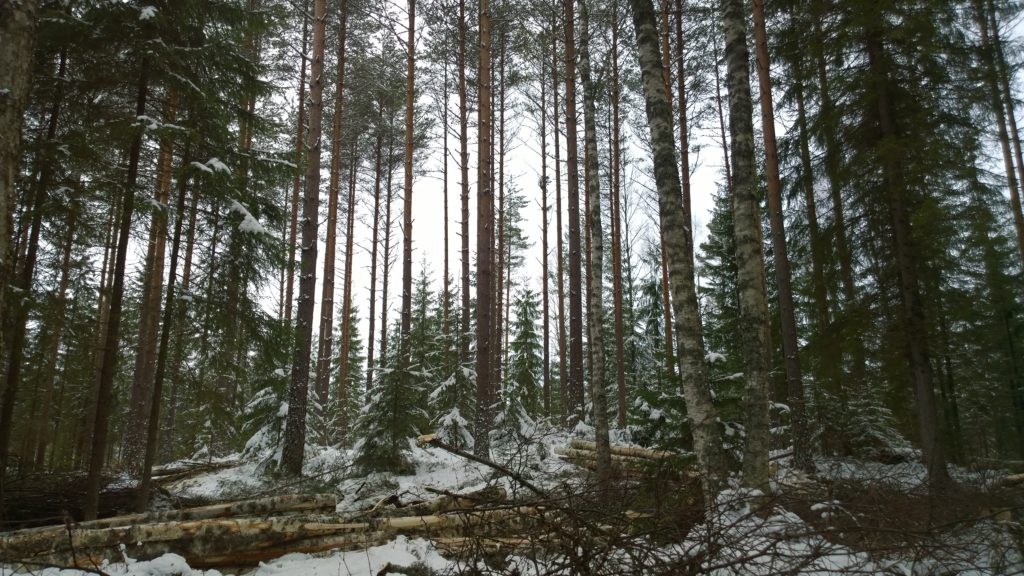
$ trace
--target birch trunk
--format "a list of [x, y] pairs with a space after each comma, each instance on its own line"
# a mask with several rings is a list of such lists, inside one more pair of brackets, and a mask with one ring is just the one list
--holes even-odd
[[591, 376], [591, 400], [593, 406], [598, 478], [603, 487], [607, 489], [611, 476], [611, 466], [607, 396], [604, 374], [603, 307], [603, 234], [601, 214], [600, 179], [598, 160], [595, 95], [596, 90], [591, 76], [589, 48], [589, 11], [585, 0], [579, 0], [581, 33], [580, 46], [580, 74], [583, 87], [585, 141], [586, 151], [586, 192], [588, 200], [587, 214], [590, 243], [590, 259], [588, 273], [589, 298], [588, 307], [589, 348], [593, 357]]
[[722, 12], [727, 68], [727, 85], [729, 100], [729, 123], [731, 136], [733, 191], [732, 204], [736, 250], [739, 311], [738, 331], [740, 335], [746, 373], [745, 404], [746, 440], [743, 463], [743, 482], [747, 487], [765, 488], [769, 477], [768, 465], [769, 431], [768, 396], [770, 363], [769, 320], [760, 214], [757, 193], [757, 179], [754, 156], [754, 140], [746, 26], [742, 0], [726, 0]]
[[654, 8], [651, 0], [631, 0], [646, 111], [654, 154], [655, 179], [658, 192], [660, 222], [666, 241], [677, 340], [677, 356], [681, 371], [688, 418], [691, 426], [705, 501], [710, 506], [723, 482], [725, 473], [720, 430], [705, 371], [703, 341], [694, 280], [693, 247], [682, 212], [681, 189], [671, 118], [671, 110], [664, 92]]

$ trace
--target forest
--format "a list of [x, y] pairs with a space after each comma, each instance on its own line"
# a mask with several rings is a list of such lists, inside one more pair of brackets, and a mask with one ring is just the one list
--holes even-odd
[[425, 574], [1000, 574], [1024, 571], [1024, 157], [1018, 125], [1022, 3], [1011, 0], [0, 0], [0, 570], [156, 575], [251, 568], [293, 552], [306, 555], [274, 573]]

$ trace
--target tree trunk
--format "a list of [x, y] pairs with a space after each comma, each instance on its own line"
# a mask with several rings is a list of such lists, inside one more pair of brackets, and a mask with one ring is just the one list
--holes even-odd
[[764, 0], [753, 0], [753, 15], [757, 70], [760, 92], [760, 103], [766, 170], [768, 207], [778, 296], [788, 400], [790, 404], [793, 448], [793, 463], [798, 469], [810, 472], [814, 469], [810, 451], [810, 434], [806, 417], [805, 401], [792, 288], [791, 274], [783, 214], [782, 188], [780, 179], [775, 132], [775, 119], [772, 98], [770, 69], [764, 9]]
[[371, 258], [370, 275], [370, 302], [368, 320], [369, 324], [367, 338], [368, 342], [366, 388], [368, 393], [373, 387], [374, 364], [375, 356], [375, 341], [374, 337], [376, 308], [376, 284], [380, 221], [380, 212], [381, 180], [383, 167], [382, 162], [383, 135], [382, 131], [383, 115], [382, 104], [378, 109], [375, 150], [374, 199], [374, 208], [372, 224]]
[[[0, 252], [0, 272], [6, 278], [14, 278], [17, 298], [6, 298], [7, 280], [0, 280], [0, 297], [6, 302], [0, 305], [0, 313], [9, 299], [13, 305], [13, 326], [10, 334], [6, 384], [3, 390], [0, 412], [0, 475], [5, 473], [9, 455], [16, 399], [19, 390], [34, 272], [38, 253], [43, 211], [55, 160], [43, 157], [31, 199], [31, 223], [25, 258], [20, 267], [11, 262], [6, 251]], [[14, 91], [22, 90], [19, 82], [25, 82], [24, 90], [28, 89], [30, 69], [21, 76], [21, 62], [4, 61], [22, 55], [28, 60], [24, 65], [31, 66], [35, 5], [31, 2], [8, 16], [12, 21], [0, 28], [0, 40], [11, 39], [13, 52], [6, 54], [0, 51], [0, 63], [7, 65], [11, 73], [0, 72], [0, 82], [7, 81]], [[20, 112], [15, 120], [6, 118], [8, 108], [12, 111], [27, 104], [21, 100], [28, 97], [12, 91], [5, 97], [12, 102], [4, 102], [4, 96], [0, 95], [0, 104], [5, 104], [5, 110], [0, 117], [0, 135], [4, 134], [5, 125], [13, 131], [10, 140], [14, 147], [9, 150], [0, 149], [0, 162], [11, 163], [7, 166], [0, 164], [0, 208], [5, 204], [14, 209], [14, 186], [20, 160], [21, 120]], [[63, 96], [66, 67], [66, 56], [62, 51], [58, 72], [59, 79], [51, 105], [46, 133], [47, 146], [54, 143]], [[0, 314], [0, 358], [4, 358], [2, 342], [7, 335], [8, 321], [6, 315]], [[8, 217], [0, 210], [0, 230], [9, 226]], [[30, 22], [21, 22], [21, 18], [32, 18]], [[4, 237], [0, 243], [7, 243], [10, 237]], [[20, 54], [18, 49], [26, 49], [26, 53]]]
[[618, 58], [619, 42], [618, 32], [619, 26], [619, 8], [617, 4], [612, 8], [611, 83], [611, 162], [610, 219], [612, 255], [613, 299], [614, 311], [617, 399], [617, 424], [620, 429], [625, 430], [627, 423], [628, 408], [625, 375], [625, 362], [623, 302], [621, 213], [620, 200], [621, 143], [620, 124], [620, 87]]
[[[541, 60], [540, 89], [540, 106], [541, 120], [540, 124], [541, 172], [540, 184], [541, 194], [542, 224], [542, 301], [543, 345], [543, 415], [549, 419], [551, 415], [550, 372], [550, 321], [549, 298], [549, 244], [548, 240], [549, 228], [549, 221], [547, 155], [547, 131], [548, 127], [547, 114], [547, 58]], [[554, 29], [549, 30], [554, 35]]]
[[[21, 153], [21, 129], [24, 111], [27, 107], [31, 83], [37, 4], [37, 0], [26, 0], [4, 6], [4, 15], [0, 23], [0, 85], [6, 89], [0, 96], [0, 358], [6, 357], [5, 332], [9, 312], [6, 308], [8, 299], [8, 284], [14, 273], [14, 251], [10, 242], [13, 230], [13, 216], [16, 204], [15, 184], [18, 176]], [[0, 416], [4, 420], [0, 425], [0, 475], [6, 468], [10, 435], [9, 429], [11, 417]], [[4, 392], [4, 416], [10, 410], [13, 416], [14, 390], [9, 384]], [[10, 402], [5, 398], [10, 394]]]
[[357, 159], [357, 142], [353, 141], [350, 150], [348, 193], [346, 225], [345, 270], [344, 268], [341, 349], [339, 361], [338, 402], [338, 412], [339, 418], [337, 434], [337, 439], [340, 445], [346, 446], [348, 441], [348, 435], [350, 423], [347, 419], [347, 410], [349, 389], [348, 382], [350, 371], [351, 329], [352, 291], [353, 262], [356, 180], [356, 169], [359, 163]]
[[582, 301], [581, 240], [579, 197], [578, 146], [576, 100], [576, 56], [573, 0], [563, 0], [565, 45], [565, 92], [567, 157], [566, 161], [567, 175], [569, 254], [569, 392], [568, 399], [574, 420], [570, 420], [570, 425], [582, 419], [584, 410]]
[[387, 362], [388, 344], [388, 316], [389, 306], [388, 301], [390, 271], [392, 263], [391, 250], [393, 187], [393, 167], [389, 159], [394, 157], [394, 138], [393, 127], [389, 124], [388, 161], [388, 169], [385, 186], [384, 245], [382, 259], [381, 317], [380, 338], [380, 356], [379, 365], [385, 366]]
[[[815, 337], [812, 340], [811, 348], [818, 357], [818, 362], [813, 366], [815, 386], [815, 396], [820, 398], [818, 392], [822, 384], [829, 389], [835, 389], [840, 378], [842, 366], [839, 346], [829, 332], [830, 316], [827, 286], [824, 273], [825, 255], [824, 239], [819, 224], [809, 137], [801, 61], [793, 62], [794, 74], [794, 89], [797, 108], [797, 122], [801, 167], [801, 186], [804, 196], [810, 248], [811, 266], [811, 294]], [[825, 411], [819, 411], [820, 418], [826, 416]]]
[[281, 462], [283, 470], [290, 475], [297, 476], [301, 474], [306, 436], [306, 418], [315, 295], [318, 231], [320, 168], [321, 152], [326, 11], [326, 0], [314, 0], [313, 52], [310, 79], [309, 129], [306, 139], [306, 150], [307, 158], [305, 190], [303, 200], [302, 238], [299, 291], [291, 378], [288, 393], [288, 408]]
[[725, 38], [732, 157], [733, 195], [732, 206], [735, 232], [739, 310], [739, 330], [746, 372], [745, 405], [746, 442], [744, 451], [743, 482], [747, 487], [762, 488], [767, 487], [769, 477], [768, 464], [769, 433], [768, 396], [771, 348], [769, 340], [770, 324], [762, 244], [761, 221], [757, 196], [757, 179], [754, 156], [754, 140], [746, 27], [742, 0], [727, 0], [723, 6], [723, 27]]
[[71, 205], [66, 223], [65, 239], [61, 261], [60, 276], [55, 294], [55, 318], [47, 336], [45, 348], [45, 365], [42, 370], [42, 384], [40, 397], [44, 399], [42, 412], [33, 424], [35, 441], [34, 450], [27, 453], [25, 457], [34, 458], [33, 469], [38, 472], [44, 471], [46, 453], [51, 440], [57, 434], [51, 434], [51, 414], [55, 403], [59, 408], [60, 404], [52, 401], [53, 386], [56, 378], [58, 356], [64, 328], [67, 290], [69, 285], [70, 263], [80, 207], [76, 205]]
[[[844, 310], [856, 306], [856, 291], [853, 273], [853, 255], [847, 235], [846, 217], [842, 195], [841, 162], [841, 148], [834, 130], [823, 130], [825, 170], [829, 185], [834, 217], [834, 239], [839, 268]], [[811, 14], [814, 40], [811, 44], [817, 67], [820, 115], [830, 123], [835, 112], [830, 93], [824, 44], [827, 40], [821, 27], [825, 7], [824, 0], [813, 0]], [[863, 382], [866, 366], [865, 353], [860, 331], [849, 326], [849, 319], [845, 318], [838, 338], [850, 344], [852, 357], [851, 378], [854, 383]], [[846, 403], [844, 386], [837, 379], [833, 391], [842, 405]]]
[[[324, 446], [330, 442], [330, 428], [326, 423], [331, 412], [328, 406], [329, 399], [330, 375], [334, 349], [333, 334], [337, 228], [338, 208], [341, 180], [342, 128], [344, 108], [345, 54], [347, 36], [347, 0], [342, 0], [339, 4], [340, 16], [334, 108], [332, 120], [330, 175], [328, 194], [328, 209], [323, 271], [323, 278], [315, 391], [322, 417], [319, 439]], [[342, 320], [347, 323], [347, 316]]]
[[468, 367], [470, 360], [470, 283], [469, 193], [468, 110], [466, 68], [467, 64], [466, 45], [467, 39], [466, 0], [459, 0], [458, 92], [459, 106], [460, 144], [459, 142], [461, 202], [461, 294], [462, 300], [460, 346], [460, 366]]
[[[918, 260], [916, 244], [910, 222], [906, 184], [904, 180], [899, 151], [883, 155], [882, 174], [889, 214], [895, 263], [899, 278], [901, 311], [905, 344], [913, 379], [923, 460], [929, 475], [929, 486], [933, 493], [950, 484], [945, 455], [939, 440], [928, 336], [928, 325], [917, 276]], [[893, 118], [892, 102], [890, 101], [888, 65], [882, 41], [875, 30], [870, 27], [866, 31], [865, 45], [876, 109], [870, 112], [877, 118], [880, 141], [876, 144], [880, 147], [899, 138]]]
[[[138, 128], [130, 147], [124, 190], [124, 195], [118, 227], [118, 239], [111, 291], [109, 312], [97, 390], [97, 397], [86, 491], [86, 498], [83, 513], [86, 520], [96, 519], [98, 510], [101, 475], [106, 459], [108, 444], [109, 423], [113, 401], [113, 382], [117, 365], [124, 289], [124, 279], [140, 156], [145, 134]], [[135, 117], [145, 115], [150, 62], [144, 57], [141, 62], [135, 111]]]
[[408, 23], [407, 28], [407, 69], [405, 111], [404, 158], [403, 253], [402, 305], [400, 323], [401, 336], [400, 340], [399, 365], [404, 368], [408, 368], [410, 349], [408, 340], [411, 329], [412, 278], [413, 188], [413, 154], [414, 122], [416, 50], [415, 28], [416, 0], [407, 0]]
[[187, 143], [185, 151], [182, 157], [182, 169], [179, 181], [176, 211], [177, 217], [173, 234], [170, 258], [170, 265], [158, 351], [152, 388], [152, 397], [149, 403], [150, 411], [148, 415], [146, 440], [141, 479], [136, 496], [136, 512], [144, 512], [148, 507], [152, 481], [152, 473], [155, 463], [159, 444], [160, 416], [162, 400], [162, 394], [166, 371], [171, 327], [174, 317], [177, 270], [188, 184], [187, 170], [190, 162], [190, 150]]
[[[992, 60], [994, 80], [1001, 95], [1001, 100], [1006, 112], [1006, 116], [1009, 122], [1010, 134], [1019, 178], [1016, 184], [1024, 184], [1024, 158], [1016, 120], [1015, 105], [1011, 92], [1010, 79], [1000, 37], [996, 12], [992, 0], [987, 0], [988, 14], [992, 29]], [[1024, 264], [1024, 212], [1022, 206], [1020, 188], [1011, 184], [1010, 189], [1011, 210], [1017, 237], [1018, 249]], [[985, 31], [983, 26], [983, 44], [989, 44], [985, 38]], [[985, 16], [979, 15], [983, 21]]]
[[474, 452], [477, 456], [485, 457], [489, 456], [489, 434], [493, 426], [495, 383], [491, 383], [493, 352], [491, 348], [492, 328], [491, 324], [493, 279], [492, 248], [491, 242], [494, 222], [491, 153], [491, 41], [489, 0], [480, 0], [479, 7], [478, 146], [477, 247], [477, 353], [476, 412], [474, 426], [475, 439]]
[[295, 267], [295, 252], [298, 234], [298, 222], [300, 191], [302, 184], [301, 166], [303, 165], [303, 139], [305, 130], [306, 94], [306, 70], [309, 22], [307, 15], [308, 11], [309, 0], [302, 0], [300, 5], [303, 16], [303, 29], [302, 38], [298, 104], [295, 145], [295, 172], [292, 185], [291, 215], [287, 269], [287, 286], [285, 296], [285, 323], [290, 325], [292, 319]]
[[[156, 201], [159, 205], [152, 213], [142, 282], [143, 288], [135, 363], [130, 403], [130, 425], [126, 428], [122, 458], [132, 473], [140, 473], [146, 446], [146, 429], [153, 393], [153, 382], [156, 365], [157, 341], [161, 308], [160, 300], [163, 289], [164, 265], [166, 246], [168, 203], [172, 177], [173, 139], [166, 135], [161, 137], [158, 155]], [[176, 117], [177, 97], [174, 91], [170, 89], [164, 114], [166, 123], [173, 124]]]
[[553, 133], [556, 203], [555, 209], [556, 217], [556, 237], [558, 300], [558, 332], [560, 423], [563, 427], [567, 426], [569, 410], [567, 341], [565, 315], [566, 311], [565, 298], [565, 282], [562, 212], [562, 197], [559, 120], [558, 64], [557, 37], [555, 33], [557, 17], [552, 18], [552, 85]]
[[589, 299], [588, 306], [589, 348], [593, 357], [591, 376], [591, 398], [593, 410], [598, 474], [600, 484], [606, 489], [610, 487], [611, 465], [607, 396], [604, 374], [604, 342], [602, 333], [604, 320], [603, 299], [603, 233], [601, 215], [600, 178], [598, 160], [595, 96], [596, 90], [591, 76], [589, 48], [589, 12], [586, 0], [579, 0], [581, 33], [580, 46], [580, 74], [583, 87], [584, 117], [586, 156], [586, 192], [588, 200], [588, 228], [590, 240], [590, 259], [588, 271]]
[[725, 468], [722, 456], [721, 434], [705, 371], [703, 337], [699, 316], [694, 277], [692, 237], [687, 231], [688, 223], [684, 221], [681, 202], [681, 188], [669, 106], [663, 86], [654, 8], [651, 0], [631, 0], [646, 110], [654, 155], [655, 179], [658, 192], [660, 222], [666, 241], [677, 338], [677, 355], [683, 380], [683, 389], [700, 471], [705, 502], [710, 506], [724, 481]]
[[[168, 411], [167, 438], [163, 445], [168, 448], [166, 458], [172, 460], [176, 443], [178, 396], [178, 391], [183, 379], [183, 363], [185, 352], [185, 345], [183, 341], [185, 335], [186, 309], [189, 299], [183, 299], [177, 303], [174, 324], [175, 331], [173, 348], [174, 354], [170, 369], [172, 386], [170, 394]], [[188, 211], [188, 225], [187, 229], [180, 291], [184, 295], [190, 295], [192, 266], [195, 243], [196, 223], [198, 208], [198, 194], [193, 194]]]

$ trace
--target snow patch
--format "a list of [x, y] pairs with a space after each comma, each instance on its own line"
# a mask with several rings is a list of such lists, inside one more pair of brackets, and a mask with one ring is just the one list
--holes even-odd
[[157, 12], [157, 8], [153, 6], [145, 6], [140, 9], [139, 20], [143, 21], [151, 19], [155, 17]]

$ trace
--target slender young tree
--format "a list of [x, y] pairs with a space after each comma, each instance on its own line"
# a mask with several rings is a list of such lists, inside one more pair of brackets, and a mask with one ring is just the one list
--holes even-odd
[[621, 93], [618, 58], [619, 44], [619, 7], [616, 3], [612, 8], [611, 83], [611, 144], [610, 219], [612, 262], [614, 321], [615, 327], [615, 356], [617, 395], [617, 424], [620, 429], [626, 429], [628, 408], [627, 403], [625, 345], [625, 327], [623, 310], [622, 239], [620, 174], [621, 170], [621, 124], [620, 107]]
[[[551, 414], [550, 366], [550, 315], [549, 284], [550, 274], [548, 269], [549, 265], [549, 221], [548, 189], [549, 181], [548, 172], [547, 139], [548, 122], [547, 117], [547, 58], [543, 57], [541, 61], [540, 84], [540, 113], [541, 175], [540, 179], [542, 224], [541, 229], [542, 243], [542, 302], [543, 378], [542, 382], [543, 406], [543, 416], [550, 418]], [[555, 34], [552, 28], [551, 34]]]
[[783, 214], [782, 194], [775, 131], [775, 117], [772, 99], [769, 57], [763, 0], [753, 0], [753, 15], [757, 70], [760, 92], [760, 105], [766, 169], [769, 218], [772, 234], [772, 243], [782, 336], [782, 340], [788, 397], [791, 411], [792, 435], [794, 450], [793, 461], [797, 468], [806, 471], [814, 469], [810, 451], [810, 435], [806, 417], [803, 379], [800, 360], [790, 267]]
[[562, 233], [562, 161], [558, 98], [558, 36], [554, 31], [558, 29], [559, 6], [557, 0], [552, 3], [551, 16], [551, 105], [552, 116], [551, 129], [552, 144], [555, 150], [555, 249], [557, 268], [558, 300], [558, 421], [563, 427], [568, 423], [569, 405], [569, 377], [568, 346], [566, 346], [565, 305], [565, 263]]
[[305, 121], [306, 103], [306, 79], [309, 21], [308, 15], [309, 0], [303, 0], [300, 5], [303, 22], [303, 28], [300, 59], [299, 93], [297, 103], [296, 135], [294, 144], [296, 169], [293, 177], [291, 203], [291, 213], [285, 301], [285, 324], [291, 324], [293, 307], [295, 260], [295, 254], [298, 232], [300, 191], [302, 187], [302, 177], [301, 168], [303, 159], [304, 137], [306, 129]]
[[[337, 233], [337, 224], [342, 172], [341, 159], [343, 149], [342, 132], [344, 114], [345, 68], [348, 18], [346, 0], [341, 0], [338, 5], [339, 19], [337, 58], [335, 82], [334, 108], [332, 117], [330, 171], [328, 191], [328, 208], [323, 269], [323, 278], [315, 388], [318, 403], [326, 422], [334, 345], [333, 329], [334, 321], [335, 268]], [[319, 431], [321, 443], [329, 442], [329, 431], [324, 427]]]
[[411, 327], [412, 282], [413, 184], [413, 154], [416, 52], [415, 30], [416, 0], [408, 0], [407, 5], [408, 20], [406, 49], [407, 65], [405, 104], [404, 165], [403, 220], [403, 260], [402, 303], [400, 325], [401, 334], [400, 367], [408, 367], [409, 353], [408, 339]]
[[[86, 499], [83, 511], [86, 520], [97, 518], [101, 485], [101, 474], [105, 463], [108, 446], [109, 423], [113, 399], [113, 383], [118, 357], [124, 290], [124, 279], [140, 157], [144, 136], [143, 130], [138, 128], [130, 146], [118, 230], [118, 238], [104, 342], [99, 374], [91, 448], [86, 486]], [[141, 61], [135, 106], [135, 118], [145, 114], [149, 85], [150, 63], [144, 56]]]
[[[343, 282], [343, 296], [342, 319], [352, 318], [352, 291], [354, 236], [354, 226], [356, 206], [357, 159], [358, 139], [353, 139], [349, 151], [350, 155], [345, 238], [345, 262]], [[351, 370], [352, 322], [342, 321], [342, 340], [338, 375], [338, 406], [342, 407], [338, 424], [337, 436], [339, 443], [346, 446], [350, 424], [347, 418], [348, 413], [342, 408], [349, 404], [349, 375]]]
[[318, 226], [320, 170], [322, 130], [324, 65], [327, 10], [325, 0], [314, 0], [312, 57], [309, 90], [309, 127], [305, 144], [307, 161], [303, 202], [300, 275], [296, 330], [291, 377], [288, 392], [288, 407], [281, 464], [284, 471], [294, 476], [301, 475], [305, 449], [307, 404], [315, 297]]
[[467, 41], [466, 0], [459, 0], [458, 43], [458, 88], [460, 141], [459, 145], [461, 201], [461, 305], [460, 364], [468, 367], [470, 360], [470, 250], [469, 227], [469, 192], [468, 107], [466, 68], [467, 64]]
[[376, 138], [374, 153], [374, 203], [372, 223], [370, 278], [369, 286], [370, 290], [369, 324], [367, 336], [368, 340], [366, 387], [368, 393], [373, 387], [375, 353], [374, 326], [375, 328], [376, 293], [381, 202], [381, 184], [383, 165], [382, 155], [384, 143], [383, 122], [383, 102], [378, 102]]

